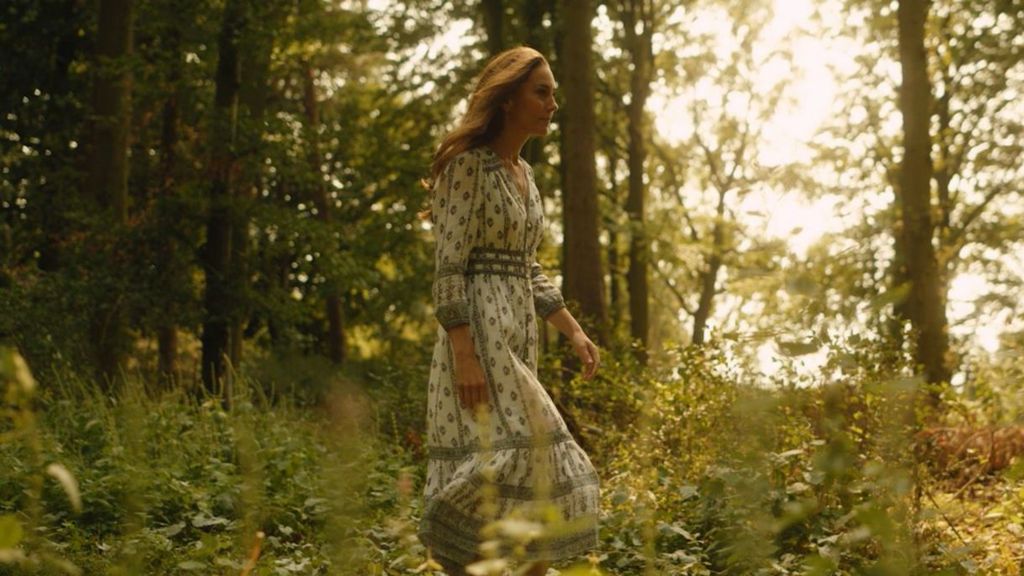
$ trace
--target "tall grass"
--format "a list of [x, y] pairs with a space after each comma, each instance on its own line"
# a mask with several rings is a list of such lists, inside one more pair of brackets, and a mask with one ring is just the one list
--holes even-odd
[[[391, 451], [366, 432], [369, 405], [353, 386], [336, 381], [319, 409], [297, 408], [281, 397], [272, 404], [246, 378], [237, 378], [232, 411], [224, 410], [218, 400], [200, 402], [178, 393], [149, 394], [140, 380], [128, 380], [114, 399], [106, 396], [87, 381], [71, 377], [28, 388], [24, 377], [12, 377], [20, 357], [5, 349], [3, 380], [7, 396], [0, 464], [0, 574], [47, 574], [59, 572], [93, 574], [347, 574], [365, 574], [364, 566], [373, 561], [365, 551], [366, 528], [391, 511], [398, 498], [394, 479], [406, 456], [386, 457]], [[46, 469], [51, 463], [60, 463], [81, 492], [81, 510], [72, 507], [59, 482], [46, 479]]]
[[[148, 391], [141, 378], [129, 379], [116, 396], [108, 397], [89, 381], [69, 375], [48, 377], [37, 383], [13, 350], [0, 351], [0, 381], [4, 395], [0, 437], [0, 575], [99, 574], [274, 574], [441, 574], [415, 537], [424, 469], [422, 436], [425, 377], [421, 368], [378, 362], [362, 372], [361, 387], [337, 376], [320, 377], [316, 396], [266, 393], [266, 382], [238, 374], [231, 410], [178, 393]], [[908, 413], [919, 384], [897, 372], [868, 371], [815, 388], [785, 387], [767, 390], [734, 382], [714, 351], [685, 350], [661, 367], [641, 368], [628, 353], [609, 353], [599, 381], [556, 384], [552, 390], [581, 425], [583, 440], [602, 477], [603, 511], [600, 548], [561, 574], [653, 575], [774, 574], [1013, 574], [1024, 554], [1009, 531], [1024, 524], [1021, 475], [985, 480], [991, 499], [972, 507], [965, 497], [957, 507], [913, 455]], [[494, 518], [478, 574], [502, 574], [536, 531], [528, 519]], [[557, 363], [548, 358], [541, 382], [556, 382]], [[970, 517], [977, 510], [1001, 515], [997, 523]]]

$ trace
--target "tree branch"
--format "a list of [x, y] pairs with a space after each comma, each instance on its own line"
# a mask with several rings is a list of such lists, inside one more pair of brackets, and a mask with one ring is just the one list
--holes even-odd
[[661, 270], [659, 266], [653, 266], [653, 268], [662, 279], [672, 294], [676, 297], [678, 305], [686, 312], [693, 317], [694, 313], [686, 301], [685, 297], [679, 289], [671, 283], [667, 275]]

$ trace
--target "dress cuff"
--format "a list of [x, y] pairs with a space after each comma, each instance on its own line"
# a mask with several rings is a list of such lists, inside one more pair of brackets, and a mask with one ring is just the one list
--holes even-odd
[[539, 293], [535, 295], [535, 306], [537, 314], [543, 319], [563, 308], [565, 308], [565, 304], [561, 294], [555, 291], [544, 293]]
[[456, 301], [439, 306], [436, 310], [435, 317], [445, 330], [461, 325], [470, 323], [469, 305], [468, 301]]

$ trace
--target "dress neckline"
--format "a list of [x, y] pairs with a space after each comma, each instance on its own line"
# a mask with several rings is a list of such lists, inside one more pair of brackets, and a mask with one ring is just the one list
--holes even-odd
[[509, 169], [501, 157], [489, 145], [485, 144], [480, 146], [484, 151], [488, 155], [498, 164], [508, 179], [512, 189], [515, 193], [513, 194], [524, 208], [526, 208], [530, 199], [531, 193], [531, 182], [528, 171], [526, 160], [520, 155], [518, 155], [518, 160], [523, 171], [525, 189], [519, 191], [519, 186], [515, 181], [514, 175], [510, 173]]

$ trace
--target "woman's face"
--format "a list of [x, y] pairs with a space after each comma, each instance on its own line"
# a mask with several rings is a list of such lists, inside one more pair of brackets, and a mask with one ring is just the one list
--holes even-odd
[[524, 83], [520, 85], [505, 108], [506, 120], [506, 127], [520, 131], [532, 136], [542, 136], [547, 134], [549, 125], [553, 114], [558, 108], [554, 95], [556, 87], [552, 73], [547, 63], [543, 63], [534, 69]]

